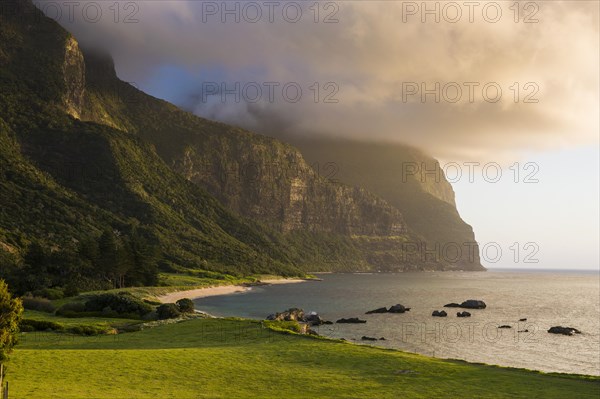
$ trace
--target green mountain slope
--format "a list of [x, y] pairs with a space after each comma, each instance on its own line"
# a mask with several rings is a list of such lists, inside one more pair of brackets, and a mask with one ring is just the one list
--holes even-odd
[[28, 2], [14, 2], [12, 12], [0, 15], [0, 49], [2, 68], [0, 72], [0, 156], [2, 179], [0, 223], [1, 239], [5, 247], [19, 252], [33, 239], [58, 248], [109, 228], [120, 230], [132, 225], [145, 227], [157, 237], [168, 265], [184, 267], [202, 268], [231, 273], [255, 273], [300, 274], [292, 259], [295, 255], [276, 233], [257, 224], [252, 224], [229, 211], [207, 193], [176, 174], [158, 157], [153, 148], [134, 136], [106, 125], [80, 121], [74, 118], [84, 96], [77, 96], [83, 86], [84, 76], [77, 63], [83, 59], [73, 38], [52, 21], [44, 17]]

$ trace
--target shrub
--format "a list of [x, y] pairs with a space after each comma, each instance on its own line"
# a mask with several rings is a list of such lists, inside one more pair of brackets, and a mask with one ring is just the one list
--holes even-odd
[[20, 332], [31, 332], [35, 331], [35, 328], [33, 326], [27, 325], [20, 325]]
[[177, 305], [173, 303], [166, 303], [168, 304], [163, 304], [158, 307], [157, 310], [158, 318], [161, 320], [175, 318], [179, 317], [181, 314]]
[[49, 300], [45, 298], [33, 297], [23, 297], [22, 300], [24, 308], [30, 310], [40, 311], [48, 313], [52, 313], [56, 310], [54, 306]]
[[102, 294], [94, 296], [85, 303], [85, 312], [101, 312], [105, 315], [115, 315], [134, 314], [138, 316], [142, 316], [152, 311], [153, 309], [151, 305], [147, 304], [128, 293], [122, 292], [117, 294], [111, 293]]
[[30, 326], [24, 328], [28, 329], [32, 328], [34, 332], [35, 331], [64, 331], [65, 327], [61, 324], [56, 322], [43, 320], [23, 319], [20, 324], [22, 332], [23, 330], [23, 326]]
[[56, 312], [57, 315], [67, 317], [77, 317], [78, 314], [85, 312], [85, 304], [82, 302], [71, 302], [65, 304], [59, 308]]
[[66, 286], [64, 290], [64, 296], [67, 297], [73, 297], [78, 295], [79, 294], [79, 290], [76, 285], [72, 284], [70, 284]]
[[62, 289], [58, 288], [43, 288], [45, 289], [38, 290], [34, 292], [34, 296], [40, 297], [47, 298], [51, 300], [61, 299], [64, 298], [64, 293]]
[[68, 332], [73, 334], [90, 336], [95, 335], [107, 334], [110, 330], [104, 327], [88, 325], [79, 325], [68, 328]]
[[192, 313], [195, 311], [195, 307], [193, 301], [188, 298], [184, 298], [177, 301], [176, 302], [180, 312], [183, 313]]

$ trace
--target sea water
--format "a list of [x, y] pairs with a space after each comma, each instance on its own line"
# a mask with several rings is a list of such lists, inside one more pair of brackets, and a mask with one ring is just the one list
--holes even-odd
[[[318, 275], [323, 281], [255, 287], [244, 293], [195, 299], [197, 308], [218, 316], [232, 316], [263, 319], [269, 314], [295, 307], [317, 312], [325, 319], [335, 321], [340, 318], [357, 317], [368, 321], [364, 324], [341, 324], [325, 325], [315, 328], [321, 335], [443, 358], [462, 359], [468, 361], [547, 371], [600, 375], [600, 275], [596, 272], [490, 270], [486, 272], [467, 272], [327, 274]], [[455, 302], [459, 303], [468, 299], [483, 300], [487, 305], [487, 309], [477, 310], [465, 309], [473, 315], [469, 318], [458, 318], [455, 313], [464, 309], [444, 308], [444, 304]], [[364, 315], [366, 311], [399, 303], [412, 309], [402, 314], [378, 314]], [[557, 335], [546, 332], [552, 326], [574, 327], [583, 333], [570, 336]], [[432, 317], [433, 310], [446, 310], [448, 316], [444, 318]], [[372, 342], [361, 341], [362, 336], [386, 339]], [[511, 329], [498, 329], [502, 325], [510, 325]]]

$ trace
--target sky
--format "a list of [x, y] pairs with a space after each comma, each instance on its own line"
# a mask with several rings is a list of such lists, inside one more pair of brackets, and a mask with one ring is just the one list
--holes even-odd
[[[503, 253], [499, 260], [484, 254], [484, 265], [497, 267], [598, 268], [598, 216], [599, 74], [599, 3], [595, 1], [537, 1], [419, 2], [403, 1], [243, 2], [179, 1], [67, 2], [39, 0], [39, 7], [73, 33], [83, 46], [102, 47], [113, 55], [119, 76], [152, 95], [167, 100], [201, 116], [227, 122], [269, 135], [318, 135], [406, 143], [417, 147], [439, 159], [442, 165], [461, 165], [461, 177], [452, 181], [462, 217], [474, 227], [477, 241]], [[497, 164], [503, 171], [500, 179], [490, 177]], [[467, 178], [471, 161], [475, 178]]]

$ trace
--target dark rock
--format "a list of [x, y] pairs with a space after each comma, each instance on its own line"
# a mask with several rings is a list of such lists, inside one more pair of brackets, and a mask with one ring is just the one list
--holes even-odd
[[527, 332], [529, 332], [529, 330], [527, 329], [523, 330], [519, 330], [518, 333]]
[[519, 322], [522, 322], [527, 321], [527, 318], [523, 318], [519, 319]]
[[366, 320], [362, 320], [358, 318], [344, 318], [337, 320], [336, 323], [353, 323], [357, 324], [364, 323], [368, 322]]
[[368, 341], [377, 341], [377, 338], [365, 336], [363, 336], [362, 335], [361, 340]]
[[456, 303], [449, 303], [443, 306], [446, 307], [451, 307], [456, 308], [460, 307], [460, 304]]
[[558, 326], [553, 326], [555, 327], [551, 327], [548, 331], [548, 333], [559, 334], [571, 336], [575, 333], [576, 334], [580, 334], [581, 332], [575, 328]]
[[297, 308], [292, 308], [280, 313], [272, 314], [267, 316], [267, 320], [278, 321], [304, 321], [304, 310]]
[[461, 303], [460, 306], [461, 308], [474, 309], [485, 309], [486, 305], [483, 301], [479, 300], [474, 300], [470, 299]]
[[471, 313], [467, 312], [468, 311], [464, 311], [462, 312], [457, 312], [457, 317], [471, 317]]
[[312, 314], [306, 315], [304, 316], [303, 320], [313, 326], [318, 326], [324, 324], [325, 324], [325, 322], [319, 315], [315, 313], [310, 313]]
[[432, 316], [439, 317], [445, 317], [447, 316], [447, 312], [443, 310], [441, 311], [435, 310], [434, 312], [433, 310]]
[[386, 338], [382, 337], [380, 337], [379, 340], [381, 341], [382, 340], [386, 340]]
[[497, 328], [502, 329], [510, 329], [513, 327], [509, 325], [502, 325]]
[[403, 313], [410, 310], [410, 308], [407, 308], [400, 304], [397, 304], [389, 308], [388, 312], [391, 313]]
[[385, 307], [381, 307], [367, 312], [364, 314], [370, 314], [383, 313], [387, 313], [388, 311], [389, 310]]
[[324, 325], [328, 325], [335, 324], [331, 321], [324, 321], [323, 323]]

